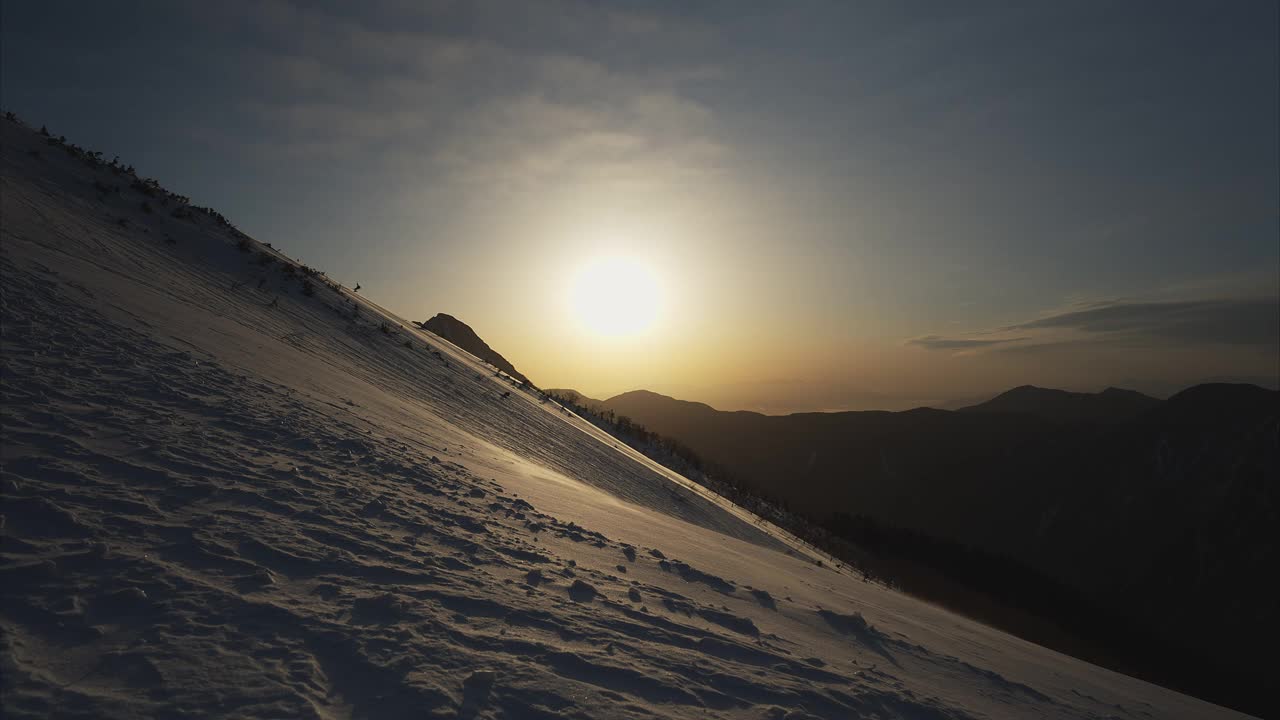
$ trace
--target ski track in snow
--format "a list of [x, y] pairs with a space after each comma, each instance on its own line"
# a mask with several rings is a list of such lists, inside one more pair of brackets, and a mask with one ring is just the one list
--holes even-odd
[[[193, 222], [139, 209], [142, 197], [107, 169], [91, 169], [25, 128], [4, 122], [2, 251], [3, 544], [0, 548], [0, 685], [4, 717], [627, 718], [1109, 718], [1240, 717], [1232, 712], [1047, 651], [915, 600], [816, 565], [813, 558], [603, 437], [589, 426], [519, 393], [473, 358], [360, 298], [319, 285], [311, 298], [279, 271], [284, 255], [239, 252], [236, 233], [199, 214]], [[93, 180], [124, 186], [120, 193], [95, 193]]]

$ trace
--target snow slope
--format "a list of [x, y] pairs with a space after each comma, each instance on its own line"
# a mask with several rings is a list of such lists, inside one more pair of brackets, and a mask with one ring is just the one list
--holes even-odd
[[288, 259], [255, 243], [200, 212], [185, 220], [129, 187], [129, 178], [86, 165], [17, 123], [3, 122], [0, 266], [3, 282], [3, 542], [0, 546], [0, 685], [4, 717], [65, 717], [858, 718], [1216, 718], [1238, 714], [1052, 652], [832, 569], [776, 532], [621, 447], [593, 427], [517, 390], [473, 357], [352, 294], [317, 281], [310, 297], [282, 270]]

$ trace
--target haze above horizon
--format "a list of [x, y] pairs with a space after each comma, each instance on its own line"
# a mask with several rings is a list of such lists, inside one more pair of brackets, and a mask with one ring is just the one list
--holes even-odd
[[353, 286], [404, 317], [422, 320], [443, 311], [463, 319], [541, 387], [569, 387], [600, 399], [638, 387], [723, 408], [771, 412], [905, 407], [987, 397], [1020, 384], [1090, 391], [1113, 385], [1161, 396], [1199, 381], [1230, 378], [1276, 387], [1280, 373], [1280, 61], [1275, 3], [932, 5], [813, 3], [777, 5], [484, 1], [473, 3], [136, 3], [103, 7], [61, 2], [5, 3], [2, 23], [1, 104], [34, 124], [135, 164], [141, 173], [220, 211], [242, 229]]

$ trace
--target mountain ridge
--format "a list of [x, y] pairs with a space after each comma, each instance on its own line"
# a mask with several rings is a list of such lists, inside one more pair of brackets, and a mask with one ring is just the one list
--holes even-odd
[[438, 313], [426, 321], [417, 323], [422, 329], [427, 330], [491, 364], [511, 376], [525, 383], [532, 385], [528, 378], [517, 370], [512, 363], [486, 343], [468, 324], [453, 316], [445, 313]]
[[[1262, 603], [1258, 569], [1277, 561], [1280, 491], [1280, 392], [1252, 384], [1207, 383], [1185, 388], [1164, 401], [1120, 388], [1082, 394], [1021, 385], [972, 410], [855, 411], [768, 416], [742, 411], [724, 411], [646, 391], [625, 392], [595, 405], [685, 446], [713, 467], [820, 523], [846, 513], [1010, 557], [1080, 591], [1160, 636], [1186, 638], [1199, 656], [1225, 676], [1252, 677], [1256, 688], [1266, 650], [1248, 639], [1260, 628], [1280, 628], [1280, 617]], [[1198, 626], [1201, 612], [1221, 614], [1225, 633]], [[1253, 591], [1238, 590], [1225, 599], [1216, 589], [1226, 583]], [[1171, 587], [1170, 573], [1186, 576], [1186, 586]], [[1178, 569], [1190, 558], [1197, 558], [1194, 574]]]
[[[1043, 419], [1062, 421], [1111, 421], [1128, 418], [1167, 402], [1133, 390], [1110, 387], [1096, 393], [1077, 392], [1031, 385], [1022, 385], [1007, 390], [984, 402], [953, 409], [940, 408], [929, 405], [903, 410], [870, 410], [805, 411], [774, 415], [748, 410], [722, 410], [700, 401], [685, 400], [646, 389], [637, 389], [617, 394], [602, 400], [590, 397], [570, 388], [549, 389], [548, 392], [563, 393], [598, 406], [625, 405], [647, 402], [669, 402], [700, 411], [749, 415], [761, 417], [835, 416], [865, 413], [917, 413], [921, 411], [984, 413], [994, 412], [1035, 415]], [[1095, 404], [1078, 413], [1061, 412], [1055, 407], [1035, 407], [1036, 402], [1044, 404], [1061, 403], [1064, 399], [1069, 403]], [[1239, 385], [1267, 390], [1258, 386], [1244, 383], [1203, 383], [1200, 385]], [[1200, 386], [1187, 387], [1177, 395]]]
[[998, 412], [1032, 414], [1043, 418], [1060, 422], [1114, 422], [1135, 417], [1159, 405], [1162, 401], [1136, 391], [1109, 387], [1098, 393], [1084, 393], [1027, 385], [1023, 385], [1008, 390], [985, 402], [960, 408], [956, 412], [983, 413]]

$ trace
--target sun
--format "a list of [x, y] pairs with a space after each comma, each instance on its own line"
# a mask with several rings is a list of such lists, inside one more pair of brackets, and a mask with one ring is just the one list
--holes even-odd
[[630, 337], [642, 334], [651, 329], [660, 315], [662, 300], [662, 288], [658, 276], [648, 264], [636, 258], [623, 256], [599, 257], [582, 266], [573, 279], [570, 298], [572, 310], [583, 329], [594, 335], [612, 338]]

